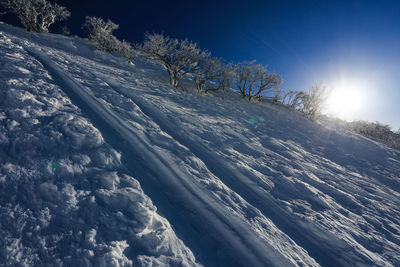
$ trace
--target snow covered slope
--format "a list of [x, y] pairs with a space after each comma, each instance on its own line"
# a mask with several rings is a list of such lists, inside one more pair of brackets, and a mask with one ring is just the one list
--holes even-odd
[[47, 34], [31, 34], [0, 23], [0, 262], [9, 265], [19, 263], [29, 265], [48, 264], [122, 266], [192, 266], [196, 265], [215, 266], [342, 266], [351, 265], [400, 266], [400, 153], [350, 132], [327, 125], [319, 125], [296, 113], [277, 106], [251, 103], [232, 97], [221, 98], [194, 94], [171, 88], [163, 69], [156, 64], [137, 59], [134, 66], [126, 64], [123, 59], [96, 51], [89, 44], [62, 36]]

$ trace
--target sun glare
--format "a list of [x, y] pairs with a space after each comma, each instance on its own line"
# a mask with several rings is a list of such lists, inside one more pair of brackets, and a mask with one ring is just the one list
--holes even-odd
[[326, 109], [328, 113], [341, 118], [346, 119], [353, 119], [358, 111], [361, 109], [364, 102], [364, 96], [361, 91], [363, 87], [363, 84], [355, 81], [350, 81], [341, 81], [331, 87], [332, 89], [331, 93], [327, 100], [326, 105]]

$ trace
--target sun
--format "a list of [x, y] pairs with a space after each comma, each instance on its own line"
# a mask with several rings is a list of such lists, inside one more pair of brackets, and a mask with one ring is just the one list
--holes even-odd
[[331, 92], [325, 104], [327, 113], [339, 117], [343, 119], [353, 119], [361, 108], [364, 102], [364, 95], [362, 92], [363, 84], [354, 80], [342, 80], [337, 82], [331, 86]]

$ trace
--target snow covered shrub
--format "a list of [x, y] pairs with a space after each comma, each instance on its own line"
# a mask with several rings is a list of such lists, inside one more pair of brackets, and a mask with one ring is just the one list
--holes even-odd
[[306, 113], [305, 103], [308, 101], [309, 96], [306, 92], [302, 91], [296, 91], [296, 94], [295, 94], [293, 99], [289, 106], [292, 108], [304, 113]]
[[321, 84], [315, 85], [308, 91], [303, 91], [297, 92], [290, 106], [298, 110], [307, 115], [312, 116], [318, 114], [321, 110], [322, 106], [326, 100], [329, 95], [329, 92], [327, 88]]
[[365, 136], [378, 141], [382, 141], [400, 150], [400, 134], [392, 131], [390, 126], [381, 123], [376, 121], [372, 123], [364, 121], [354, 121], [349, 123], [349, 127], [356, 132], [361, 134]]
[[85, 22], [82, 27], [86, 28], [89, 32], [88, 39], [95, 42], [100, 50], [108, 52], [112, 52], [117, 51], [118, 45], [118, 41], [116, 37], [111, 33], [120, 27], [109, 19], [106, 23], [102, 18], [86, 16], [85, 18]]
[[296, 96], [299, 92], [294, 90], [289, 90], [285, 92], [281, 98], [281, 103], [290, 107], [294, 107], [293, 103]]
[[273, 90], [277, 90], [279, 85], [282, 81], [280, 75], [273, 73], [268, 73], [267, 69], [263, 65], [259, 64], [255, 64], [255, 60], [250, 62], [246, 62], [239, 64], [237, 71], [236, 79], [236, 85], [240, 92], [243, 98], [248, 97], [249, 100], [256, 99], [260, 99], [262, 93], [268, 91]]
[[99, 50], [107, 52], [118, 52], [122, 55], [127, 58], [130, 64], [133, 56], [133, 50], [129, 42], [124, 41], [120, 41], [113, 35], [113, 31], [118, 29], [119, 25], [115, 23], [108, 19], [106, 23], [101, 17], [94, 17], [86, 16], [84, 25], [82, 26], [89, 31], [88, 39], [95, 42]]
[[64, 20], [70, 16], [70, 12], [66, 8], [55, 3], [51, 3], [46, 0], [1, 0], [1, 4], [5, 9], [5, 10], [18, 16], [21, 22], [25, 27], [27, 31], [42, 32], [48, 32], [49, 27], [54, 23], [59, 20]]
[[124, 40], [121, 42], [119, 42], [118, 48], [118, 52], [128, 60], [128, 63], [131, 63], [134, 56], [134, 51], [130, 43]]
[[178, 87], [180, 81], [186, 74], [193, 73], [199, 69], [199, 61], [205, 58], [209, 57], [209, 53], [199, 48], [198, 44], [186, 39], [182, 40], [171, 38], [162, 34], [153, 33], [153, 34], [146, 33], [145, 38], [143, 43], [137, 45], [137, 49], [144, 54], [148, 59], [160, 61], [168, 72], [171, 85], [176, 88]]

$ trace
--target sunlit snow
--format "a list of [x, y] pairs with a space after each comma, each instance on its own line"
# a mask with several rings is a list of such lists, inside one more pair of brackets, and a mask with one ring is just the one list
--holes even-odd
[[270, 103], [250, 103], [228, 92], [223, 96], [200, 95], [171, 88], [165, 71], [157, 64], [138, 59], [130, 66], [121, 58], [95, 50], [93, 46], [83, 41], [52, 34], [32, 34], [4, 24], [0, 25], [0, 262], [6, 265], [136, 266], [342, 266], [400, 266], [400, 153], [333, 124], [314, 122], [298, 113]]

